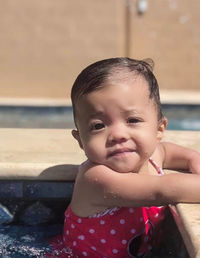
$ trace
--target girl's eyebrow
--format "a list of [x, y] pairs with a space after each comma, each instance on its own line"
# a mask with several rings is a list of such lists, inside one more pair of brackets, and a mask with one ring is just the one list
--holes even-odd
[[137, 115], [141, 115], [143, 112], [140, 110], [131, 108], [123, 111], [121, 112], [124, 113], [126, 115], [132, 114]]
[[102, 111], [96, 111], [98, 112], [94, 112], [89, 115], [89, 117], [90, 119], [98, 117], [102, 117], [104, 114], [104, 112]]
[[[133, 108], [129, 108], [131, 109], [122, 110], [121, 112], [124, 116], [133, 115], [141, 115], [144, 113], [140, 110], [135, 109]], [[102, 111], [96, 111], [96, 112], [94, 111], [93, 113], [89, 114], [89, 119], [101, 118], [105, 116], [105, 113]]]

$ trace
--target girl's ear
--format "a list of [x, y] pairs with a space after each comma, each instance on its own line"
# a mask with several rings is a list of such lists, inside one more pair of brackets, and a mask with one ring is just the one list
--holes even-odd
[[79, 133], [79, 131], [74, 129], [74, 130], [71, 131], [72, 135], [78, 142], [81, 149], [83, 149], [83, 147]]
[[161, 121], [159, 122], [158, 126], [157, 137], [158, 141], [161, 141], [162, 137], [163, 138], [166, 127], [167, 127], [168, 121], [166, 117], [163, 117]]

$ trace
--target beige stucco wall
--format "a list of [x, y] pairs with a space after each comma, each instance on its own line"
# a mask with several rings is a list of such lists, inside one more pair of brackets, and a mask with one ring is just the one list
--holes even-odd
[[200, 90], [199, 76], [200, 58], [200, 17], [199, 13], [200, 7], [200, 1], [196, 0], [167, 0], [163, 1], [157, 0], [147, 0], [149, 6], [143, 15], [137, 15], [137, 11], [134, 7], [137, 1], [135, 0], [131, 1], [130, 16], [130, 29], [131, 33], [130, 40], [130, 55], [137, 58], [152, 57], [155, 62], [155, 70], [161, 89], [191, 89]]
[[164, 1], [156, 0], [147, 0], [148, 6], [147, 11], [142, 15], [138, 15], [137, 8], [137, 0], [103, 0], [99, 1], [89, 0], [61, 0], [57, 1], [51, 0], [17, 0], [0, 0], [0, 97], [49, 97], [58, 98], [69, 97], [70, 88], [75, 78], [82, 68], [98, 59], [127, 55], [136, 58], [152, 57], [156, 63], [155, 72], [163, 89], [189, 89], [200, 90], [198, 79], [200, 60], [200, 33], [199, 29], [200, 21], [199, 11], [200, 5], [199, 0], [168, 0]]
[[119, 55], [123, 55], [123, 32], [124, 34], [123, 21], [124, 9], [123, 0], [103, 0], [99, 1], [87, 0], [61, 0], [57, 1], [53, 0], [20, 0], [16, 1], [10, 0], [0, 0], [0, 92], [0, 96], [43, 97], [62, 97], [69, 94], [69, 90], [78, 72], [88, 64], [98, 59]]

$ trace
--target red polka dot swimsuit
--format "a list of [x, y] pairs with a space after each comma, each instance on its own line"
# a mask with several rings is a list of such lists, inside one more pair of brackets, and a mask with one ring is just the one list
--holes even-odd
[[[120, 258], [133, 257], [143, 257], [151, 251], [152, 247], [158, 244], [158, 239], [160, 239], [160, 227], [164, 217], [165, 207], [139, 207], [135, 208], [125, 207], [116, 207], [109, 209], [90, 217], [79, 217], [74, 214], [69, 206], [65, 213], [65, 219], [63, 235], [63, 239], [64, 247], [63, 251], [65, 254], [57, 257], [70, 257], [109, 258], [116, 257]], [[151, 158], [150, 161], [160, 175], [164, 173], [162, 171]]]

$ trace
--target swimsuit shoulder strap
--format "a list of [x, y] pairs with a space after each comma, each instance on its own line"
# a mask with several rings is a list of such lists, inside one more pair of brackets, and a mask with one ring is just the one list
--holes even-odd
[[150, 163], [151, 163], [158, 173], [160, 175], [164, 175], [164, 172], [162, 168], [160, 168], [152, 158], [149, 158]]

